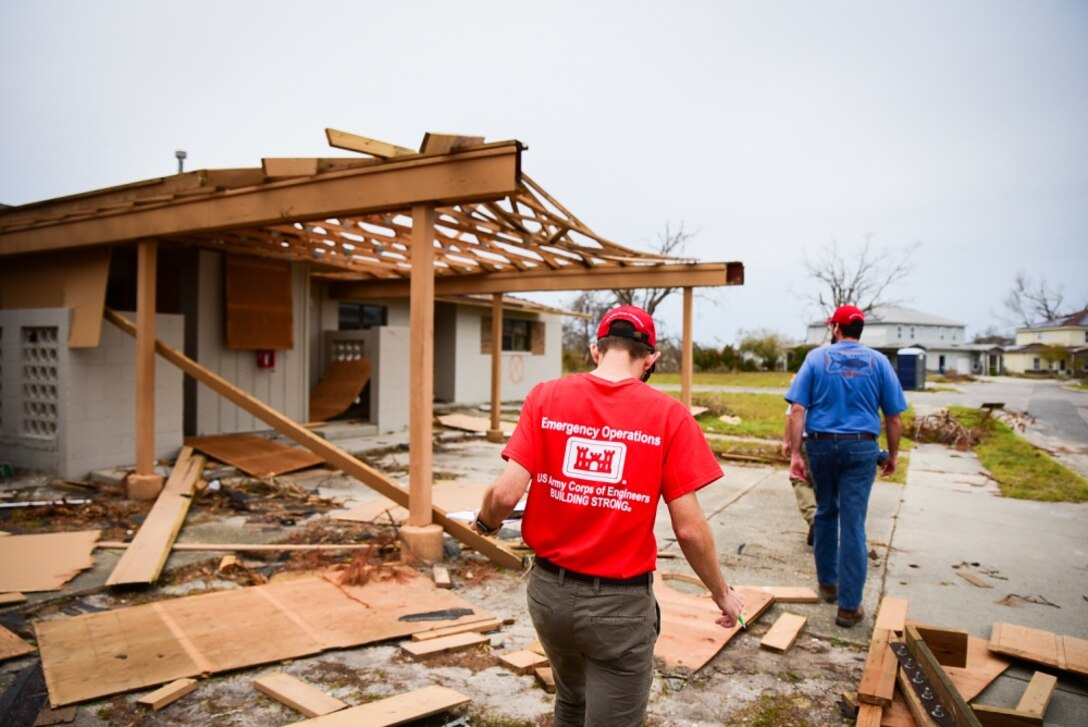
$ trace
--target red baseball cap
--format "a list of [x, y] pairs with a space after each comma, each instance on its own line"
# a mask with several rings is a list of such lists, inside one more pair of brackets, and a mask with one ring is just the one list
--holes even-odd
[[836, 309], [833, 315], [825, 322], [829, 324], [834, 323], [844, 325], [856, 322], [860, 322], [864, 323], [864, 314], [859, 308], [849, 305], [843, 305]]
[[[597, 338], [600, 339], [610, 335], [630, 338], [646, 344], [652, 349], [656, 351], [656, 332], [653, 318], [644, 310], [635, 306], [625, 305], [612, 309], [601, 320], [597, 330]], [[612, 330], [612, 324], [618, 321], [626, 321], [633, 325], [634, 331]]]

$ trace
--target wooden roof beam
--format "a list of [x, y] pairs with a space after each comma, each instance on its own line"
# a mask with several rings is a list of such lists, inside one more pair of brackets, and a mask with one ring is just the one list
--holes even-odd
[[368, 154], [372, 156], [384, 159], [389, 159], [400, 156], [415, 155], [419, 153], [414, 150], [362, 136], [349, 133], [326, 127], [326, 134], [329, 145], [333, 147]]
[[[626, 267], [601, 267], [589, 269], [565, 269], [555, 270], [546, 268], [472, 275], [454, 275], [437, 277], [435, 281], [435, 295], [446, 295], [480, 293], [617, 289], [680, 287], [711, 287], [727, 285], [742, 285], [744, 281], [744, 268], [741, 262], [712, 263]], [[360, 300], [391, 297], [407, 297], [409, 293], [408, 281], [385, 280], [333, 285], [329, 293], [333, 298], [343, 300]]]
[[0, 255], [52, 250], [170, 236], [334, 218], [408, 208], [415, 203], [451, 204], [504, 197], [516, 190], [520, 174], [520, 143], [512, 141], [450, 156], [425, 156], [311, 177], [302, 177], [219, 193], [102, 214], [88, 219], [65, 221], [18, 230], [0, 230]]

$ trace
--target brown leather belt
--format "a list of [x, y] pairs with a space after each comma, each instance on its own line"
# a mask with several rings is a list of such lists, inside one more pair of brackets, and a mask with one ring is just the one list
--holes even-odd
[[593, 576], [566, 569], [540, 556], [535, 556], [535, 565], [552, 574], [576, 581], [590, 583], [598, 583], [602, 585], [645, 586], [652, 583], [652, 571], [639, 575], [622, 579]]
[[805, 434], [809, 439], [820, 440], [874, 440], [878, 437], [874, 434], [866, 432], [856, 433], [837, 433], [815, 432], [809, 432]]

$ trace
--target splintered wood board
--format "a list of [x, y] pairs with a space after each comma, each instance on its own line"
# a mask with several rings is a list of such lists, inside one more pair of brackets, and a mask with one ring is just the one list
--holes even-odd
[[1073, 672], [1082, 676], [1088, 676], [1088, 641], [1068, 636], [1058, 635], [1052, 632], [1005, 623], [994, 623], [988, 648], [995, 653], [1007, 655]]
[[[479, 417], [463, 414], [450, 414], [437, 417], [438, 422], [444, 427], [479, 433], [487, 433], [491, 429], [489, 417]], [[511, 436], [517, 423], [500, 420], [500, 431], [507, 436]]]
[[140, 704], [148, 706], [157, 711], [198, 688], [198, 681], [190, 678], [183, 678], [174, 681], [136, 700]]
[[[450, 591], [435, 588], [430, 580], [406, 568], [397, 579], [371, 582], [363, 586], [342, 587], [325, 578], [309, 578], [276, 582], [267, 585], [186, 597], [35, 624], [51, 705], [59, 706], [117, 693], [159, 685], [180, 678], [235, 669], [406, 636], [414, 632], [454, 625], [464, 620], [477, 621], [490, 617]], [[400, 621], [400, 616], [419, 612], [421, 603], [429, 610], [468, 609], [471, 615], [440, 621]]]
[[95, 565], [92, 554], [100, 533], [97, 529], [82, 531], [26, 535], [11, 535], [0, 539], [0, 592], [34, 592], [59, 590], [80, 572]]
[[230, 465], [256, 478], [266, 478], [315, 466], [326, 461], [309, 450], [283, 444], [250, 434], [232, 434], [185, 438], [184, 444], [219, 461]]
[[355, 360], [343, 360], [333, 361], [326, 370], [317, 386], [311, 391], [309, 399], [309, 420], [314, 421], [323, 421], [334, 417], [348, 410], [370, 380], [371, 374], [371, 363], [369, 357]]
[[34, 651], [35, 648], [4, 627], [0, 625], [0, 661], [25, 655]]
[[[1010, 666], [1011, 660], [989, 652], [987, 640], [969, 635], [968, 643], [967, 666], [963, 668], [953, 667], [943, 667], [950, 680], [965, 700], [969, 702], [977, 696]], [[915, 723], [907, 706], [897, 690], [893, 703], [884, 710], [881, 725], [885, 727], [914, 727]]]
[[794, 643], [807, 622], [807, 617], [789, 613], [783, 613], [775, 622], [771, 628], [764, 636], [760, 643], [761, 648], [780, 653], [785, 653]]
[[477, 632], [466, 632], [422, 641], [410, 641], [404, 642], [400, 645], [402, 649], [416, 657], [426, 656], [463, 650], [489, 642], [489, 638]]
[[312, 718], [332, 713], [346, 708], [348, 705], [340, 700], [284, 672], [276, 672], [253, 680], [254, 687], [262, 693]]
[[[683, 594], [666, 585], [663, 579], [654, 579], [654, 591], [661, 609], [661, 632], [654, 650], [655, 656], [664, 660], [667, 668], [697, 671], [713, 658], [742, 628], [739, 624], [727, 629], [714, 622], [722, 614], [710, 597]], [[744, 602], [743, 617], [750, 626], [773, 603], [773, 596], [759, 591], [741, 588], [737, 589]]]
[[500, 661], [518, 674], [531, 674], [535, 669], [549, 665], [548, 658], [530, 650], [520, 650], [513, 652], [507, 653], [500, 656]]
[[468, 703], [470, 698], [454, 690], [439, 686], [432, 686], [296, 723], [296, 727], [358, 727], [362, 725], [369, 727], [391, 727], [424, 718]]
[[196, 482], [200, 479], [205, 461], [203, 456], [193, 456], [191, 447], [185, 446], [181, 450], [165, 486], [130, 544], [123, 554], [106, 582], [107, 586], [134, 585], [149, 585], [157, 580], [169, 556], [172, 544], [181, 528], [191, 503]]

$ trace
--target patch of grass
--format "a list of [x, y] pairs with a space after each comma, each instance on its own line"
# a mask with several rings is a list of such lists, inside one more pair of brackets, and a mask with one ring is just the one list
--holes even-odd
[[983, 410], [960, 407], [950, 407], [949, 412], [963, 427], [980, 431], [981, 439], [975, 450], [981, 463], [997, 481], [1000, 490], [1004, 496], [1020, 499], [1055, 502], [1088, 502], [1088, 480], [1059, 463], [1046, 453], [1019, 436], [1003, 423], [992, 417], [985, 417]]
[[810, 721], [814, 705], [804, 696], [766, 693], [757, 700], [738, 710], [734, 710], [725, 721], [725, 724], [749, 727], [817, 727], [818, 723]]
[[1088, 391], [1088, 383], [1069, 383], [1064, 387], [1075, 391]]
[[[693, 385], [726, 386], [761, 388], [776, 388], [787, 389], [794, 374], [789, 372], [704, 372], [693, 374]], [[681, 382], [679, 373], [655, 373], [650, 381], [655, 384], [662, 384], [679, 385]]]
[[935, 386], [931, 387], [927, 386], [926, 388], [917, 390], [920, 393], [955, 392], [959, 391], [956, 388], [947, 386]]
[[[693, 405], [708, 407], [708, 411], [697, 418], [704, 431], [739, 436], [745, 436], [764, 439], [781, 439], [785, 424], [786, 403], [780, 395], [770, 394], [712, 392], [695, 394], [692, 399]], [[740, 422], [732, 423], [721, 421], [722, 416], [736, 417]]]

